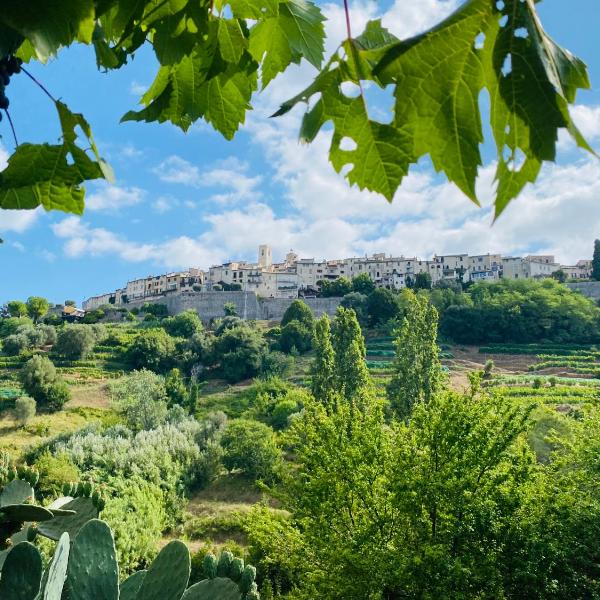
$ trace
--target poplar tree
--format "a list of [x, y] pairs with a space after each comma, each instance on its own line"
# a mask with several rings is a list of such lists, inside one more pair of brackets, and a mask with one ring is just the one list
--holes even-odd
[[335, 389], [342, 399], [352, 404], [356, 404], [356, 400], [366, 393], [370, 384], [370, 376], [365, 362], [366, 350], [364, 339], [356, 314], [354, 310], [338, 307], [332, 330], [332, 343], [335, 354], [334, 373], [333, 378]]
[[393, 410], [400, 419], [409, 417], [415, 404], [422, 401], [428, 403], [441, 386], [442, 374], [437, 343], [438, 312], [426, 297], [413, 295], [394, 343], [396, 353], [393, 376], [387, 388], [387, 395]]
[[311, 392], [314, 397], [327, 408], [328, 412], [332, 411], [335, 394], [334, 370], [335, 362], [335, 355], [331, 340], [331, 330], [329, 317], [325, 315], [316, 322], [315, 328], [314, 343], [315, 357], [311, 366]]

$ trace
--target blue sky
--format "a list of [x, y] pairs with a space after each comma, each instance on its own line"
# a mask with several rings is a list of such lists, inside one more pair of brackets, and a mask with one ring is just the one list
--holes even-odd
[[[6, 242], [0, 249], [0, 302], [40, 294], [58, 303], [69, 297], [78, 300], [122, 286], [130, 278], [193, 266], [205, 268], [214, 263], [234, 259], [254, 259], [259, 242], [272, 244], [276, 259], [292, 248], [305, 257], [330, 258], [376, 252], [423, 256], [454, 252], [521, 254], [535, 251], [555, 253], [564, 264], [590, 255], [593, 238], [600, 237], [600, 163], [576, 151], [568, 139], [561, 140], [558, 164], [545, 168], [539, 183], [528, 188], [492, 228], [490, 206], [479, 209], [432, 171], [426, 160], [416, 168], [390, 205], [380, 197], [349, 188], [326, 162], [327, 132], [308, 148], [296, 143], [300, 110], [275, 121], [266, 118], [279, 103], [298, 91], [315, 73], [305, 64], [279, 77], [264, 94], [256, 96], [254, 111], [234, 141], [229, 143], [207, 125], [197, 124], [187, 135], [170, 125], [119, 123], [121, 115], [136, 105], [141, 91], [152, 81], [156, 65], [150, 49], [140, 52], [132, 63], [118, 72], [97, 73], [91, 49], [79, 46], [61, 53], [57, 60], [31, 68], [52, 93], [88, 117], [102, 153], [116, 170], [115, 186], [89, 184], [87, 213], [81, 219], [56, 212], [0, 212], [0, 235]], [[538, 5], [545, 28], [560, 43], [588, 62], [593, 90], [581, 93], [574, 114], [578, 123], [596, 148], [600, 148], [600, 15], [596, 0], [546, 0]], [[382, 3], [363, 1], [352, 3], [352, 18], [356, 32], [368, 18], [380, 17], [395, 34], [402, 36], [420, 31], [459, 5], [459, 0], [398, 0]], [[12, 113], [20, 140], [47, 141], [59, 136], [53, 108], [38, 88], [24, 77], [15, 77], [9, 89]], [[344, 26], [340, 3], [320, 3], [329, 19], [330, 51], [343, 36]], [[0, 124], [0, 165], [14, 144], [5, 119]], [[494, 166], [488, 163], [481, 172], [481, 197], [488, 197]], [[390, 99], [382, 95], [373, 108], [375, 116], [386, 109]]]

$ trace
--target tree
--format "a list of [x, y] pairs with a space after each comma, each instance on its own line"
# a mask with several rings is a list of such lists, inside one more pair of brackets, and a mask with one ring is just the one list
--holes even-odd
[[20, 374], [20, 380], [24, 390], [30, 396], [37, 402], [38, 407], [54, 411], [60, 410], [70, 399], [70, 392], [66, 382], [60, 379], [53, 364], [46, 356], [38, 355], [34, 355], [22, 368]]
[[273, 430], [265, 424], [250, 420], [239, 419], [228, 423], [221, 442], [224, 450], [223, 463], [228, 470], [238, 470], [254, 480], [263, 480], [270, 483], [276, 478], [281, 462], [281, 452], [277, 446]]
[[175, 316], [164, 319], [161, 324], [168, 334], [175, 337], [191, 338], [194, 334], [199, 333], [203, 330], [203, 326], [197, 312], [193, 310], [187, 310]]
[[90, 325], [66, 325], [58, 332], [57, 341], [53, 349], [56, 354], [72, 360], [79, 360], [84, 358], [91, 353], [96, 343], [97, 339]]
[[410, 418], [414, 405], [420, 402], [430, 402], [441, 386], [442, 376], [437, 343], [437, 332], [438, 316], [436, 310], [425, 297], [416, 295], [410, 303], [394, 343], [396, 352], [392, 378], [387, 387], [387, 393], [390, 404], [396, 415], [401, 418]]
[[366, 349], [360, 326], [353, 310], [340, 307], [336, 310], [336, 315], [332, 329], [332, 344], [335, 356], [334, 369], [334, 380], [337, 392], [344, 401], [354, 406], [360, 406], [364, 400], [364, 396], [370, 385], [370, 377], [365, 361]]
[[75, 307], [76, 305], [76, 301], [74, 300], [65, 300], [64, 302], [64, 306], [70, 306]]
[[33, 398], [26, 396], [21, 396], [15, 400], [15, 407], [14, 411], [15, 415], [15, 419], [21, 427], [25, 427], [36, 414], [36, 402]]
[[16, 300], [12, 301], [9, 301], [6, 306], [8, 313], [11, 317], [22, 317], [27, 316], [28, 313], [27, 306], [24, 302]]
[[372, 293], [375, 289], [375, 285], [368, 273], [363, 272], [356, 276], [352, 280], [352, 286], [353, 292], [359, 293], [363, 295], [367, 296]]
[[[76, 43], [93, 44], [98, 68], [111, 71], [123, 67], [144, 44], [152, 47], [158, 63], [156, 79], [142, 99], [143, 107], [127, 112], [121, 120], [171, 122], [185, 131], [201, 117], [230, 140], [244, 121], [261, 74], [261, 91], [292, 64], [304, 59], [321, 70], [309, 87], [282, 104], [274, 116], [284, 115], [300, 102], [312, 102], [315, 95], [323, 101], [303, 117], [302, 138], [311, 143], [324, 123], [333, 123], [334, 138], [329, 157], [337, 172], [350, 163], [345, 176], [352, 185], [380, 193], [391, 201], [409, 169], [425, 155], [472, 200], [477, 200], [475, 185], [482, 159], [479, 147], [483, 139], [482, 114], [473, 101], [486, 88], [490, 96], [491, 131], [497, 150], [496, 217], [528, 182], [535, 180], [545, 160], [555, 156], [559, 128], [566, 128], [582, 147], [590, 150], [573, 123], [567, 108], [575, 102], [577, 89], [591, 87], [584, 63], [552, 42], [543, 30], [533, 1], [516, 11], [517, 0], [500, 4], [483, 0], [470, 0], [425, 35], [402, 41], [373, 20], [359, 37], [351, 38], [352, 16], [346, 6], [347, 35], [324, 65], [325, 20], [317, 4], [292, 0], [269, 8], [250, 2], [235, 3], [226, 15], [214, 12], [212, 4], [185, 0], [156, 10], [152, 0], [138, 1], [133, 8], [126, 0], [92, 3], [76, 0], [76, 5], [62, 5], [50, 14], [46, 3], [18, 8], [12, 14], [4, 13], [0, 22], [6, 42], [2, 50], [8, 80], [22, 71], [21, 58], [47, 61], [63, 47]], [[9, 159], [3, 178], [1, 208], [35, 208], [39, 205], [82, 213], [84, 198], [81, 183], [98, 178], [111, 179], [112, 173], [101, 158], [85, 117], [72, 113], [63, 102], [52, 99], [62, 127], [62, 144], [20, 144]], [[371, 120], [366, 96], [349, 99], [340, 90], [348, 83], [357, 85], [363, 81], [392, 90], [396, 103], [386, 123]], [[521, 28], [537, 31], [508, 75], [526, 83], [502, 94], [506, 82], [505, 63], [516, 51], [505, 39], [516, 39]], [[193, 93], [181, 98], [186, 73], [199, 71], [202, 61], [220, 68], [208, 69]], [[23, 185], [21, 170], [34, 156], [39, 159], [33, 176]], [[356, 148], [349, 157], [339, 144], [346, 137], [355, 138]], [[510, 167], [517, 151], [523, 153], [526, 167], [517, 172]], [[541, 105], [528, 102], [541, 89], [545, 90]], [[517, 117], [522, 125], [517, 135], [507, 127]], [[215, 98], [221, 108], [226, 102], [230, 110], [220, 111], [207, 98]], [[446, 105], [475, 109], [443, 112]], [[289, 27], [295, 22], [300, 9], [302, 27]], [[485, 36], [486, 44], [479, 48], [479, 36]], [[9, 105], [4, 90], [1, 105]], [[226, 87], [235, 78], [235, 91]], [[175, 21], [182, 27], [168, 26]]]
[[335, 369], [335, 353], [331, 341], [331, 334], [330, 321], [328, 315], [324, 315], [317, 321], [315, 329], [314, 345], [315, 355], [311, 367], [311, 394], [329, 410], [333, 410], [336, 391], [336, 384], [334, 379]]
[[592, 279], [596, 281], [600, 281], [600, 240], [596, 239], [594, 243], [594, 249], [592, 263]]
[[279, 346], [282, 351], [289, 354], [294, 347], [298, 353], [302, 354], [307, 352], [311, 349], [314, 327], [309, 327], [303, 323], [297, 320], [292, 320], [282, 327], [279, 339]]
[[170, 370], [165, 379], [165, 390], [169, 406], [178, 405], [183, 407], [188, 404], [188, 392], [183, 378], [179, 369], [175, 368]]
[[323, 297], [342, 297], [352, 292], [352, 282], [346, 277], [342, 276], [332, 280], [322, 280], [317, 282], [320, 294]]
[[140, 333], [133, 341], [127, 349], [125, 356], [127, 362], [135, 369], [148, 369], [157, 373], [161, 373], [167, 371], [173, 361], [173, 356], [175, 348], [174, 340], [163, 329], [156, 329]]
[[128, 427], [135, 431], [149, 430], [154, 429], [165, 422], [168, 410], [167, 403], [167, 396], [164, 378], [150, 371], [144, 370], [136, 371], [110, 384], [111, 404], [119, 414], [123, 416]]
[[27, 307], [27, 312], [30, 318], [36, 323], [47, 313], [50, 306], [49, 302], [45, 298], [33, 296], [33, 297], [28, 298], [26, 305]]
[[413, 288], [417, 290], [421, 289], [428, 290], [432, 289], [432, 278], [430, 274], [426, 272], [421, 272], [416, 274], [414, 281]]
[[374, 326], [381, 325], [392, 319], [397, 318], [401, 313], [401, 309], [398, 296], [390, 290], [383, 288], [377, 288], [368, 296], [367, 305], [370, 325]]
[[236, 304], [232, 302], [226, 302], [223, 306], [224, 315], [227, 317], [236, 317], [238, 316]]
[[223, 377], [231, 382], [236, 382], [256, 376], [260, 371], [264, 354], [267, 350], [267, 345], [261, 333], [245, 325], [243, 325], [225, 331], [215, 340], [211, 354], [213, 364], [218, 367]]
[[560, 283], [565, 283], [567, 280], [567, 275], [564, 270], [560, 269], [558, 269], [551, 274], [551, 277]]
[[30, 348], [30, 343], [28, 337], [24, 334], [14, 334], [6, 337], [2, 342], [2, 349], [3, 353], [9, 356], [16, 356]]
[[358, 320], [361, 325], [366, 325], [368, 321], [368, 299], [366, 295], [362, 293], [354, 291], [344, 296], [341, 301], [340, 305], [346, 308], [354, 310]]
[[285, 311], [281, 321], [281, 327], [283, 327], [292, 321], [298, 321], [308, 328], [312, 330], [315, 321], [313, 313], [307, 304], [301, 300], [294, 300]]

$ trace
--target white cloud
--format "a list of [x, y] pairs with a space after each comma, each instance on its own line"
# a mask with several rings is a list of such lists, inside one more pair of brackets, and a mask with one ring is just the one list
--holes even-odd
[[571, 108], [571, 116], [582, 133], [589, 141], [600, 138], [600, 106], [577, 105]]
[[14, 242], [11, 242], [11, 246], [20, 252], [24, 252], [25, 250], [25, 246], [21, 243], [16, 241], [12, 241]]
[[252, 201], [259, 199], [262, 195], [258, 187], [263, 179], [260, 175], [248, 176], [249, 165], [233, 157], [214, 163], [211, 168], [201, 171], [198, 167], [178, 156], [172, 155], [160, 163], [153, 171], [163, 182], [180, 184], [196, 188], [221, 188], [223, 192], [213, 194], [207, 199], [224, 204], [237, 202], [241, 200]]
[[104, 211], [117, 212], [122, 208], [138, 204], [144, 199], [144, 191], [136, 187], [122, 187], [115, 185], [106, 184], [100, 185], [96, 191], [86, 197], [86, 208], [91, 211]]
[[135, 80], [133, 80], [130, 84], [129, 90], [131, 95], [139, 96], [143, 95], [146, 91], [148, 87], [148, 86], [141, 83]]
[[152, 208], [155, 212], [159, 214], [163, 214], [172, 210], [175, 201], [171, 199], [168, 199], [164, 197], [161, 197], [152, 203]]
[[41, 209], [36, 209], [34, 210], [0, 210], [0, 231], [5, 232], [11, 232], [22, 233], [34, 225], [41, 213]]

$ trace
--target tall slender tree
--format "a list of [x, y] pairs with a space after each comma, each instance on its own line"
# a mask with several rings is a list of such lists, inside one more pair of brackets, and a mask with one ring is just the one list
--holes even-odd
[[325, 315], [316, 322], [315, 328], [314, 343], [315, 356], [311, 368], [311, 392], [316, 399], [325, 406], [329, 413], [333, 408], [335, 393], [334, 371], [335, 365], [335, 355], [331, 340], [331, 330], [329, 317]]
[[342, 399], [352, 404], [356, 404], [367, 391], [370, 386], [370, 376], [365, 362], [366, 350], [364, 339], [356, 314], [353, 310], [339, 307], [337, 311], [332, 330], [332, 343], [335, 354], [334, 375], [334, 382], [336, 390]]
[[594, 250], [592, 264], [592, 279], [596, 281], [600, 281], [600, 240], [596, 239], [594, 243]]
[[441, 386], [442, 374], [437, 343], [438, 312], [425, 296], [413, 295], [395, 341], [396, 357], [394, 363], [394, 374], [387, 388], [387, 392], [390, 403], [397, 416], [401, 418], [409, 417], [415, 404], [421, 401], [428, 403]]

